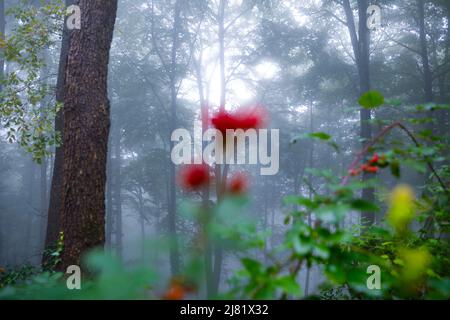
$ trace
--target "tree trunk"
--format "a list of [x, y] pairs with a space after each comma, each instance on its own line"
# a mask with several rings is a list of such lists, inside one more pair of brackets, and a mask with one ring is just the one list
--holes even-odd
[[[358, 70], [360, 82], [360, 95], [361, 95], [370, 90], [370, 32], [366, 25], [367, 17], [368, 0], [358, 0], [359, 24], [359, 57]], [[365, 144], [372, 139], [372, 130], [370, 122], [371, 118], [371, 111], [367, 109], [363, 108], [360, 111], [360, 117], [361, 129], [360, 134], [364, 145]], [[375, 214], [372, 212], [362, 212], [361, 215], [363, 225], [370, 226], [374, 224], [375, 220]], [[374, 202], [374, 190], [371, 188], [364, 188], [362, 194], [362, 198], [370, 202]], [[363, 181], [366, 181], [371, 178], [371, 174], [365, 172], [363, 175]]]
[[429, 61], [427, 44], [425, 22], [425, 0], [418, 0], [418, 2], [419, 28], [420, 48], [423, 70], [424, 92], [424, 97], [425, 101], [424, 102], [428, 103], [433, 102], [433, 96], [432, 75], [430, 66]]
[[23, 186], [24, 194], [26, 194], [26, 201], [25, 224], [25, 236], [23, 248], [22, 253], [22, 263], [29, 263], [28, 259], [32, 256], [33, 250], [34, 245], [32, 241], [32, 229], [34, 217], [34, 214], [32, 214], [35, 208], [35, 191], [37, 186], [36, 175], [36, 169], [37, 167], [35, 163], [31, 158], [27, 156], [25, 164], [23, 180]]
[[[221, 110], [225, 110], [226, 100], [226, 87], [225, 64], [225, 27], [224, 25], [226, 0], [220, 0], [219, 7], [218, 18], [219, 36], [219, 48], [220, 70], [221, 85], [220, 108]], [[223, 259], [223, 249], [220, 245], [216, 244], [214, 262], [214, 267], [213, 274], [214, 278], [213, 289], [213, 295], [217, 294], [219, 290]], [[223, 181], [227, 178], [222, 173], [221, 167], [218, 163], [215, 166], [216, 186], [217, 200], [219, 203], [221, 196]]]
[[113, 189], [114, 187], [112, 202], [113, 213], [115, 225], [115, 236], [116, 242], [115, 244], [117, 255], [121, 258], [123, 254], [123, 250], [122, 211], [121, 180], [121, 132], [118, 123], [114, 133], [114, 142], [113, 146], [114, 150], [114, 170]]
[[[47, 219], [47, 226], [45, 244], [45, 249], [51, 249], [56, 245], [60, 230], [60, 214], [62, 190], [63, 160], [64, 154], [63, 145], [59, 146], [56, 146], [54, 159], [51, 185], [50, 190], [50, 196]], [[56, 99], [57, 103], [63, 103], [64, 99], [65, 85], [65, 74], [70, 40], [69, 31], [66, 26], [66, 24], [64, 24], [59, 62], [56, 90]], [[63, 111], [61, 108], [57, 113], [55, 119], [55, 130], [62, 135], [63, 133]], [[66, 0], [65, 2], [66, 6], [73, 4], [75, 0]], [[48, 258], [44, 251], [43, 262], [45, 263]]]
[[110, 139], [110, 147], [108, 151], [107, 170], [107, 175], [106, 198], [106, 218], [105, 243], [107, 248], [112, 249], [112, 237], [114, 221], [113, 217], [112, 202], [112, 171], [113, 173], [112, 166], [112, 162], [111, 141], [112, 139]]
[[[5, 2], [4, 0], [0, 0], [0, 40], [4, 40], [5, 38], [5, 29], [6, 25], [5, 12]], [[4, 76], [5, 59], [4, 58], [4, 49], [2, 46], [0, 49], [0, 80], [3, 80]], [[0, 92], [3, 90], [2, 85], [0, 81]]]
[[92, 248], [104, 246], [105, 236], [105, 194], [107, 151], [107, 147], [110, 123], [110, 107], [107, 95], [107, 81], [109, 54], [113, 33], [117, 8], [117, 0], [80, 0], [79, 4], [81, 11], [81, 30], [70, 30], [70, 42], [66, 70], [63, 118], [64, 124], [63, 137], [64, 151], [62, 191], [60, 214], [62, 229], [64, 233], [64, 249], [62, 254], [60, 267], [63, 271], [70, 265], [80, 265], [82, 255]]
[[[202, 126], [202, 136], [208, 130], [209, 110], [205, 97], [203, 81], [202, 67], [203, 59], [203, 52], [200, 52], [199, 60], [193, 60], [196, 76], [198, 93], [200, 102]], [[204, 256], [205, 271], [206, 293], [207, 298], [211, 297], [213, 288], [212, 265], [212, 249], [211, 242], [208, 231], [206, 226], [204, 226], [204, 230], [202, 230], [205, 243]], [[209, 188], [204, 188], [202, 195], [202, 205], [205, 211], [209, 213], [210, 212], [209, 203], [210, 199]], [[202, 155], [205, 148], [208, 142], [202, 141]], [[195, 49], [191, 48], [192, 52]]]
[[[43, 157], [42, 162], [40, 165], [40, 218], [39, 237], [38, 242], [40, 250], [41, 249], [45, 248], [45, 237], [47, 220], [48, 208], [48, 200], [47, 195], [48, 191], [47, 174], [47, 166], [48, 162], [47, 157]], [[48, 62], [48, 54], [45, 48], [42, 53], [42, 59], [46, 65], [41, 69], [40, 80], [42, 86], [47, 86], [47, 81], [43, 79], [47, 76], [48, 70], [47, 64]], [[45, 107], [47, 102], [47, 97], [44, 97], [40, 104], [42, 111]], [[43, 116], [43, 110], [40, 115]]]
[[[174, 162], [170, 161], [169, 168], [170, 181], [169, 192], [168, 215], [168, 227], [172, 243], [170, 251], [170, 263], [172, 276], [176, 276], [179, 272], [180, 268], [180, 261], [176, 225], [176, 175]], [[171, 123], [169, 133], [170, 134], [177, 128], [177, 105], [176, 70], [177, 54], [179, 43], [180, 18], [181, 8], [181, 2], [178, 0], [175, 2], [174, 15], [174, 21], [172, 37], [171, 63], [170, 72], [170, 93], [171, 97], [170, 112]], [[174, 142], [170, 140], [170, 150], [172, 150], [174, 146]]]
[[[311, 268], [307, 265], [306, 273], [305, 278], [305, 288], [304, 295], [308, 297], [310, 286], [310, 280]], [[309, 158], [309, 163], [308, 167], [313, 170], [314, 164], [314, 141], [311, 140], [311, 144]], [[309, 106], [310, 116], [310, 126], [309, 130], [310, 132], [314, 132], [313, 104], [311, 103], [310, 108]], [[309, 193], [309, 199], [311, 200], [313, 196], [313, 185], [312, 183], [313, 175], [310, 173], [308, 177], [308, 180], [310, 184]], [[308, 212], [307, 221], [309, 227], [311, 227], [312, 223], [312, 221], [311, 212]]]
[[[370, 32], [366, 25], [367, 17], [368, 0], [357, 0], [359, 21], [358, 33], [356, 30], [353, 13], [349, 0], [344, 0], [343, 5], [346, 16], [348, 28], [351, 40], [359, 77], [359, 94], [361, 95], [370, 90]], [[363, 108], [360, 111], [360, 137], [364, 144], [371, 140], [372, 135], [370, 122], [371, 118], [371, 111]], [[373, 212], [363, 212], [361, 215], [363, 225], [369, 226], [373, 224], [375, 220], [375, 216]], [[365, 188], [362, 194], [362, 198], [372, 202], [374, 199], [374, 190], [370, 188]], [[371, 177], [368, 173], [363, 173], [363, 181], [365, 181]]]
[[[5, 35], [5, 7], [4, 0], [0, 0], [0, 41], [5, 39]], [[0, 261], [3, 261], [3, 258], [5, 254], [5, 248], [3, 234], [4, 229], [3, 226], [4, 225], [1, 213], [0, 215]], [[0, 48], [0, 92], [1, 92], [3, 88], [2, 87], [1, 80], [3, 80], [4, 76], [4, 72], [5, 62], [3, 54], [4, 50], [3, 48]]]

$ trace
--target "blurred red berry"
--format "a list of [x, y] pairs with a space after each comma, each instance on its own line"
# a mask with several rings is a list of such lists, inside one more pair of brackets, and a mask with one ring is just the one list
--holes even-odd
[[360, 170], [366, 172], [368, 167], [369, 167], [371, 166], [367, 164], [363, 164], [362, 166], [361, 164]]
[[230, 178], [228, 187], [228, 191], [232, 194], [236, 195], [240, 195], [246, 193], [248, 190], [249, 183], [247, 175], [241, 172], [237, 172], [239, 173], [236, 173]]
[[210, 179], [209, 166], [206, 164], [190, 164], [192, 165], [187, 165], [181, 168], [179, 173], [178, 180], [181, 187], [186, 190], [196, 190], [201, 188], [209, 184]]
[[349, 169], [349, 174], [352, 176], [358, 176], [361, 172], [361, 170], [359, 169], [351, 169], [350, 171]]
[[186, 292], [184, 288], [181, 284], [178, 283], [173, 281], [167, 291], [164, 293], [163, 298], [165, 300], [183, 300], [185, 296]]
[[378, 155], [379, 154], [374, 154], [372, 158], [370, 159], [369, 163], [373, 165], [379, 164], [378, 163], [380, 159]]
[[256, 106], [254, 107], [243, 107], [233, 112], [225, 111], [222, 107], [211, 119], [211, 124], [224, 135], [226, 134], [226, 130], [229, 129], [235, 130], [240, 129], [246, 130], [251, 129], [256, 129], [264, 127], [267, 123], [268, 117], [266, 109], [260, 106]]
[[379, 169], [378, 167], [369, 165], [364, 165], [360, 167], [362, 168], [361, 169], [366, 172], [373, 173], [377, 173]]

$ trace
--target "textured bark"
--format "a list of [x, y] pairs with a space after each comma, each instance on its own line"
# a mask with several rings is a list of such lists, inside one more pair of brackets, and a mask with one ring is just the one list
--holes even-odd
[[110, 123], [110, 107], [107, 95], [107, 78], [110, 48], [113, 34], [117, 8], [117, 0], [80, 0], [79, 4], [81, 11], [81, 30], [70, 30], [70, 41], [66, 72], [63, 116], [64, 126], [63, 134], [64, 154], [61, 205], [60, 211], [61, 225], [64, 235], [64, 246], [60, 268], [64, 270], [69, 265], [80, 265], [81, 256], [87, 251], [95, 247], [103, 247], [105, 238], [105, 195], [107, 152], [107, 146]]
[[[63, 145], [55, 147], [55, 155], [53, 165], [53, 170], [50, 191], [50, 198], [48, 207], [47, 224], [45, 243], [45, 249], [51, 249], [56, 244], [60, 230], [60, 215], [62, 179], [63, 171], [63, 158], [64, 156]], [[65, 85], [65, 73], [68, 55], [69, 43], [70, 42], [69, 31], [64, 24], [59, 62], [56, 90], [56, 101], [62, 103], [64, 99]], [[63, 131], [63, 111], [62, 109], [57, 112], [55, 119], [55, 130], [62, 135]], [[68, 6], [72, 5], [76, 1], [72, 0], [66, 0], [65, 4]], [[47, 258], [44, 253], [43, 262], [45, 263], [48, 257]]]

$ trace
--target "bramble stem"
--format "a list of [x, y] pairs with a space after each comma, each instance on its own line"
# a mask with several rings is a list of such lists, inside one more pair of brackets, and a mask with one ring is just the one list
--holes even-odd
[[[375, 144], [394, 128], [398, 127], [404, 131], [417, 147], [421, 147], [419, 143], [412, 133], [400, 122], [395, 122], [390, 125], [386, 127], [378, 133], [376, 137], [369, 142], [356, 156], [354, 160], [351, 164], [348, 171], [353, 170], [357, 164], [361, 161], [364, 156], [369, 150]], [[425, 159], [426, 162], [429, 168], [437, 179], [439, 183], [445, 192], [447, 188], [429, 160]], [[351, 174], [347, 173], [347, 175], [343, 177], [341, 185], [346, 185]]]

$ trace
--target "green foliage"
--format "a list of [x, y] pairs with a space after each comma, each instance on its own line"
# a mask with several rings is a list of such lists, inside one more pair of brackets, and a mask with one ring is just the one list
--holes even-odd
[[[448, 166], [442, 166], [436, 171], [432, 165], [439, 162], [445, 149], [443, 145], [430, 138], [432, 134], [426, 134], [421, 142], [415, 138], [407, 143], [383, 139], [367, 151], [383, 150], [384, 158], [378, 162], [379, 169], [388, 166], [396, 179], [401, 178], [400, 163], [423, 174], [428, 167], [433, 170], [423, 196], [417, 199], [411, 187], [400, 185], [392, 191], [386, 214], [387, 222], [358, 232], [342, 228], [343, 219], [351, 212], [380, 212], [380, 205], [361, 199], [359, 195], [367, 188], [381, 188], [380, 182], [375, 180], [364, 182], [353, 179], [348, 183], [339, 181], [327, 170], [308, 170], [311, 174], [324, 178], [332, 194], [319, 194], [315, 192], [312, 197], [292, 196], [286, 197], [285, 204], [296, 208], [286, 216], [285, 223], [288, 227], [283, 243], [271, 254], [276, 262], [266, 265], [254, 260], [242, 259], [243, 268], [232, 282], [234, 286], [232, 293], [240, 298], [271, 298], [295, 297], [289, 286], [277, 287], [272, 282], [282, 275], [288, 273], [291, 287], [297, 284], [296, 276], [302, 268], [316, 265], [323, 269], [328, 280], [324, 285], [320, 298], [330, 299], [334, 298], [343, 299], [381, 298], [388, 299], [402, 298], [449, 299], [449, 283], [448, 234], [450, 196], [445, 184], [449, 181]], [[381, 289], [369, 289], [366, 283], [369, 276], [367, 269], [371, 264], [381, 267]], [[383, 104], [383, 97], [373, 92], [363, 96], [360, 101], [361, 105], [369, 109]], [[419, 232], [413, 232], [410, 227], [413, 221], [424, 222]], [[327, 135], [309, 135], [325, 141], [332, 139]], [[314, 216], [314, 223], [309, 222]]]
[[10, 65], [12, 71], [4, 75], [0, 80], [1, 87], [0, 94], [0, 122], [6, 130], [6, 139], [11, 143], [17, 142], [27, 151], [31, 153], [38, 163], [49, 154], [48, 147], [60, 143], [60, 135], [53, 130], [53, 123], [56, 113], [61, 106], [50, 99], [54, 92], [53, 88], [46, 79], [47, 75], [42, 73], [46, 66], [44, 52], [54, 45], [55, 41], [54, 34], [60, 33], [63, 14], [62, 1], [54, 1], [50, 4], [43, 5], [38, 7], [32, 6], [25, 0], [20, 5], [10, 8], [7, 13], [12, 16], [16, 23], [10, 35], [0, 41], [1, 53]]
[[[364, 163], [368, 160], [380, 170], [379, 175], [392, 173], [393, 188], [377, 178], [361, 181], [359, 176], [341, 179], [328, 169], [309, 169], [304, 172], [326, 181], [326, 190], [311, 190], [310, 196], [292, 195], [284, 199], [286, 214], [284, 221], [286, 231], [282, 243], [267, 253], [263, 262], [248, 249], [263, 248], [265, 233], [258, 231], [253, 220], [244, 217], [249, 200], [244, 196], [227, 196], [217, 203], [205, 203], [199, 200], [184, 201], [181, 206], [182, 215], [196, 226], [192, 242], [186, 241], [185, 248], [191, 250], [190, 261], [180, 276], [198, 289], [202, 286], [205, 267], [203, 256], [211, 242], [239, 255], [242, 267], [229, 281], [231, 289], [221, 297], [244, 299], [281, 299], [302, 297], [302, 289], [298, 281], [299, 272], [317, 265], [324, 273], [326, 279], [319, 294], [305, 297], [311, 299], [450, 299], [449, 227], [450, 195], [447, 186], [450, 179], [450, 167], [441, 160], [447, 152], [445, 138], [436, 141], [431, 133], [419, 128], [417, 135], [402, 125], [391, 125], [384, 131], [384, 136], [371, 144], [360, 160]], [[20, 280], [4, 281], [6, 286], [0, 293], [0, 297], [12, 299], [57, 297], [66, 299], [143, 298], [159, 298], [155, 273], [143, 266], [130, 270], [108, 255], [93, 253], [87, 260], [87, 266], [91, 273], [80, 292], [71, 292], [66, 289], [61, 274], [47, 272], [29, 278], [30, 272], [7, 277]], [[369, 211], [380, 215], [381, 224], [371, 226], [344, 227], [345, 218], [352, 213], [362, 214]], [[405, 170], [415, 170], [427, 179], [419, 191], [397, 181]], [[381, 289], [371, 289], [367, 286], [368, 266], [377, 265], [381, 271]], [[368, 188], [379, 190], [376, 201], [372, 202], [361, 198], [361, 194]], [[308, 136], [327, 143], [333, 138], [327, 134], [317, 133]], [[55, 252], [57, 258], [62, 249], [60, 245]], [[372, 153], [377, 153], [375, 164]]]
[[312, 133], [304, 134], [294, 138], [291, 142], [293, 144], [297, 143], [299, 139], [316, 139], [320, 141], [327, 142], [327, 144], [331, 146], [337, 152], [341, 151], [340, 150], [338, 144], [334, 141], [332, 140], [332, 136], [326, 133], [322, 132], [314, 132]]
[[44, 252], [43, 270], [51, 272], [56, 269], [57, 265], [60, 263], [61, 259], [61, 255], [63, 251], [64, 245], [64, 233], [60, 231], [59, 236], [57, 242], [54, 248], [47, 248]]
[[8, 286], [12, 286], [22, 282], [28, 279], [36, 273], [37, 269], [30, 265], [25, 265], [18, 269], [5, 271], [4, 273], [0, 273], [0, 289], [5, 287]]
[[376, 108], [384, 104], [384, 97], [380, 92], [376, 91], [369, 91], [364, 94], [360, 97], [359, 102], [360, 106], [361, 106], [367, 109], [371, 109]]
[[127, 268], [115, 257], [107, 253], [93, 252], [86, 257], [85, 262], [86, 270], [90, 270], [90, 274], [82, 274], [82, 290], [67, 290], [66, 281], [63, 274], [58, 272], [50, 272], [36, 273], [31, 271], [25, 270], [19, 272], [8, 273], [8, 279], [14, 277], [14, 282], [5, 282], [5, 286], [0, 292], [0, 299], [114, 299], [141, 299], [154, 297], [154, 292], [151, 290], [157, 279], [155, 272], [145, 266], [140, 266], [132, 268]]

